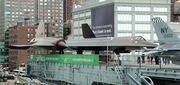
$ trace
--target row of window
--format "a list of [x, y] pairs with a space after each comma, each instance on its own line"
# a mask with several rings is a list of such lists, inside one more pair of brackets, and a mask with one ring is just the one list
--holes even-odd
[[85, 22], [89, 24], [90, 26], [91, 24], [91, 19], [89, 18], [85, 20], [80, 20], [78, 24], [78, 22], [79, 21], [74, 21], [74, 27], [78, 27], [78, 25], [81, 27], [81, 24], [85, 23]]
[[[132, 21], [132, 14], [118, 14], [118, 21]], [[135, 15], [135, 21], [150, 21], [150, 15]], [[153, 17], [160, 17], [165, 21], [167, 21], [167, 15], [153, 15]], [[78, 15], [74, 15], [74, 18], [78, 18]], [[81, 16], [83, 15], [80, 16], [82, 17], [85, 15]]]
[[47, 9], [45, 8], [52, 9], [59, 9], [57, 8], [61, 9], [64, 7], [59, 6], [48, 6], [48, 7], [43, 5], [39, 7], [42, 8]]
[[[150, 24], [135, 24], [135, 30], [139, 30], [150, 31]], [[117, 26], [118, 30], [132, 30], [132, 24], [118, 24], [118, 28]]]
[[[80, 17], [89, 16], [91, 15], [91, 12], [87, 12], [85, 13], [80, 13], [79, 15]], [[78, 14], [74, 14], [74, 18], [78, 18]]]
[[50, 10], [40, 10], [40, 12], [58, 12], [60, 10], [56, 9], [58, 10], [50, 9], [52, 10], [48, 9]]
[[[118, 14], [118, 21], [132, 21], [132, 14]], [[151, 15], [135, 15], [135, 21], [150, 21], [151, 17], [150, 19]], [[167, 15], [153, 15], [153, 17], [160, 17], [165, 21], [167, 21]]]
[[[57, 13], [55, 14], [51, 12], [47, 13], [40, 13], [40, 15], [45, 15], [52, 16], [58, 16], [60, 14]], [[57, 18], [58, 18], [59, 17], [57, 17]]]
[[[56, 3], [58, 4], [52, 3], [48, 3], [52, 6], [58, 5], [57, 6], [60, 4]], [[47, 3], [40, 3], [40, 5], [47, 5]]]
[[[151, 7], [149, 6], [136, 6], [134, 9], [134, 11], [150, 11], [151, 9]], [[153, 11], [156, 12], [167, 12], [167, 10], [168, 12], [167, 7], [153, 7]], [[119, 11], [132, 11], [132, 7], [128, 6], [118, 6], [117, 9]]]

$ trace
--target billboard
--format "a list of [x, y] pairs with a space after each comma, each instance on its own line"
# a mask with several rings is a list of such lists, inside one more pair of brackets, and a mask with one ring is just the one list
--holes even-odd
[[61, 54], [63, 55], [59, 54], [39, 54], [35, 55], [30, 55], [30, 61], [34, 61], [47, 62], [55, 62], [62, 63], [77, 64], [82, 64], [95, 65], [99, 65], [99, 56], [97, 55], [82, 55], [78, 54], [80, 55], [66, 54]]
[[102, 6], [96, 8], [92, 8], [91, 11], [91, 19], [92, 27], [91, 27], [93, 31], [97, 38], [98, 37], [108, 37], [106, 36], [110, 37], [114, 37], [114, 4], [110, 4]]

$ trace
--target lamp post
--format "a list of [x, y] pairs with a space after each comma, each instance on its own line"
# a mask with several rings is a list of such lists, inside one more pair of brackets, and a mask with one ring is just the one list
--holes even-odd
[[110, 59], [108, 59], [109, 51], [108, 52], [109, 49], [109, 39], [112, 40], [113, 40], [113, 37], [111, 37], [107, 36], [107, 66], [109, 64], [108, 60]]

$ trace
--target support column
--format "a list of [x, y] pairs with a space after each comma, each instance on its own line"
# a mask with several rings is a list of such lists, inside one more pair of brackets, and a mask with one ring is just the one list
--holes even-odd
[[77, 50], [77, 54], [82, 54], [82, 50]]
[[95, 50], [95, 54], [99, 54], [99, 50]]

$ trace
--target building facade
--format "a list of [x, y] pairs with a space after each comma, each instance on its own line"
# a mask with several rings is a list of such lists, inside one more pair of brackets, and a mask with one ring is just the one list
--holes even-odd
[[[63, 0], [0, 0], [0, 16], [1, 14], [0, 21], [0, 48], [1, 52], [0, 53], [0, 63], [3, 62], [4, 62], [8, 55], [7, 48], [5, 46], [5, 41], [6, 43], [5, 36], [5, 32], [8, 33], [8, 28], [17, 25], [17, 22], [23, 22], [23, 25], [29, 26], [33, 26], [35, 24], [39, 22], [39, 20], [43, 20], [45, 22], [50, 24], [49, 35], [47, 36], [62, 37], [64, 36], [62, 35], [63, 29]], [[8, 35], [7, 33], [6, 35]], [[7, 37], [6, 38], [7, 40]], [[7, 43], [6, 44], [7, 46]]]
[[[34, 38], [35, 34], [35, 28], [36, 30], [37, 26], [17, 26], [19, 25], [11, 27], [9, 29], [9, 36], [8, 43], [9, 45], [18, 44], [28, 44], [29, 40], [33, 38]], [[28, 59], [28, 55], [33, 54], [35, 52], [33, 48], [29, 48], [31, 49], [25, 50], [9, 49], [9, 55], [8, 53], [9, 59], [9, 66], [10, 70], [17, 69], [18, 69], [18, 65], [23, 63], [27, 63]]]
[[0, 31], [1, 29], [0, 34], [0, 51], [1, 49], [0, 54], [0, 63], [5, 65], [2, 66], [5, 67], [7, 66], [6, 61], [8, 57], [6, 53], [8, 52], [6, 52], [7, 50], [5, 47], [5, 32], [4, 28], [7, 27], [7, 23], [10, 21], [7, 19], [11, 18], [8, 16], [10, 16], [10, 12], [8, 11], [10, 11], [9, 6], [10, 2], [9, 4], [8, 0], [0, 0], [0, 17], [1, 15], [0, 20]]
[[[35, 37], [37, 26], [22, 26], [22, 23], [19, 22], [18, 25], [11, 27], [9, 27], [8, 32], [8, 46], [11, 45], [25, 44], [29, 44], [29, 41]], [[29, 56], [33, 54], [48, 54], [51, 52], [48, 50], [40, 49], [30, 48], [26, 50], [25, 50], [9, 49], [8, 53], [9, 59], [9, 66], [10, 70], [14, 69], [18, 69], [19, 65], [28, 63], [29, 59]], [[51, 24], [47, 23], [45, 25], [46, 33], [47, 36], [51, 35], [49, 33], [49, 31], [50, 25]]]
[[[74, 20], [73, 27], [73, 37], [74, 39], [78, 39], [82, 38], [81, 25], [83, 23], [87, 23], [91, 26], [93, 31], [98, 33], [94, 33], [96, 34], [104, 34], [100, 32], [103, 29], [97, 29], [99, 30], [95, 29], [98, 28], [98, 24], [95, 24], [94, 22], [98, 22], [106, 23], [106, 27], [107, 25], [108, 27], [107, 21], [111, 20], [113, 22], [108, 22], [108, 23], [112, 23], [113, 28], [104, 28], [107, 29], [111, 29], [111, 35], [114, 35], [111, 37], [131, 36], [143, 36], [146, 40], [150, 41], [154, 41], [157, 40], [157, 37], [154, 32], [150, 20], [153, 17], [160, 17], [169, 24], [170, 20], [171, 0], [160, 0], [156, 1], [144, 0], [125, 0], [127, 1], [121, 0], [86, 0], [84, 6], [82, 7], [74, 8], [73, 13], [73, 22]], [[108, 9], [112, 9], [114, 11], [107, 11]], [[114, 12], [111, 14], [106, 14], [110, 12]], [[106, 10], [104, 11], [102, 13], [102, 10]], [[98, 18], [102, 16], [104, 17], [100, 18]], [[110, 6], [108, 5], [112, 5], [112, 7]], [[101, 23], [99, 24], [100, 26], [101, 24]], [[106, 37], [108, 36], [103, 36]]]
[[73, 6], [83, 6], [84, 4], [84, 0], [64, 0], [64, 6], [63, 4], [64, 8], [64, 23], [68, 22], [66, 21], [68, 20], [72, 20], [72, 14]]
[[51, 24], [51, 32], [52, 34], [53, 32], [55, 37], [61, 37], [62, 39], [63, 35], [62, 33], [63, 31], [63, 0], [35, 0], [33, 1], [37, 1], [38, 5], [37, 3], [37, 7], [38, 13], [37, 12], [38, 19], [43, 20], [43, 21]]

